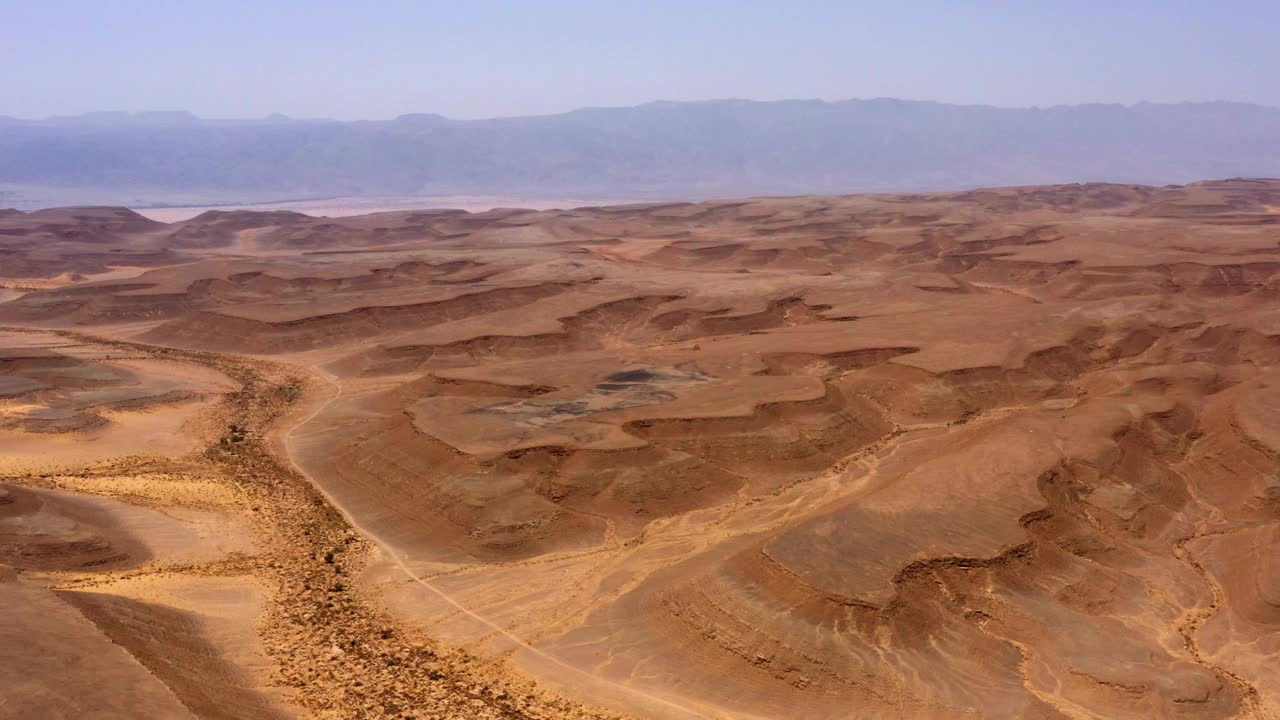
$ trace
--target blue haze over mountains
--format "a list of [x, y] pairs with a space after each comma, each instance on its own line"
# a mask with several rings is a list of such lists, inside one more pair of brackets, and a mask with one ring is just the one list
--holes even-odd
[[153, 199], [201, 197], [246, 201], [343, 195], [488, 194], [701, 197], [741, 195], [943, 190], [985, 186], [1092, 181], [1165, 184], [1224, 177], [1280, 176], [1280, 109], [1240, 103], [1086, 105], [1019, 109], [877, 99], [841, 101], [754, 101], [656, 102], [634, 107], [584, 109], [556, 115], [465, 120], [420, 113], [385, 121], [300, 120], [280, 116], [241, 120], [205, 120], [186, 113], [102, 113], [38, 120], [0, 118], [0, 193], [0, 204], [51, 188], [62, 198], [125, 190]]

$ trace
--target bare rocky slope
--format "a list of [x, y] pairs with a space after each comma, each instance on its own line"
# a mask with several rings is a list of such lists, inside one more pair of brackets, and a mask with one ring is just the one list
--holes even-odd
[[[0, 504], [0, 557], [13, 587], [58, 611], [5, 631], [18, 637], [107, 637], [148, 670], [155, 708], [175, 699], [194, 715], [215, 717], [196, 680], [214, 676], [245, 715], [531, 717], [616, 714], [648, 718], [1274, 718], [1280, 715], [1280, 563], [1280, 181], [1237, 179], [1173, 186], [1082, 184], [907, 195], [816, 196], [483, 213], [437, 210], [330, 219], [287, 213], [209, 213], [179, 224], [151, 223], [123, 209], [85, 208], [0, 215], [6, 351], [0, 355], [0, 441], [7, 468]], [[246, 528], [212, 547], [165, 523]], [[187, 444], [136, 439], [160, 427], [179, 428]], [[101, 687], [88, 675], [70, 683], [88, 696]], [[33, 686], [0, 697], [29, 703]], [[188, 622], [207, 629], [179, 643]], [[38, 539], [12, 529], [48, 528]]]

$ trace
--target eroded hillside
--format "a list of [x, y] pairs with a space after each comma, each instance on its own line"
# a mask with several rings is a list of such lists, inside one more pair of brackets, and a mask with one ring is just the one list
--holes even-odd
[[[518, 705], [483, 694], [489, 712], [547, 717], [576, 711], [562, 698], [642, 718], [1224, 718], [1280, 716], [1280, 358], [1280, 181], [1234, 180], [1175, 187], [1072, 185], [929, 195], [810, 197], [542, 211], [405, 211], [331, 220], [288, 213], [211, 212], [180, 224], [154, 223], [124, 210], [91, 208], [0, 214], [0, 324], [18, 329], [0, 357], [0, 441], [13, 462], [8, 501], [69, 513], [39, 463], [102, 463], [101, 447], [146, 457], [129, 427], [194, 426], [239, 386], [228, 368], [263, 368], [299, 383], [293, 407], [240, 434], [261, 433], [264, 459], [298, 469], [322, 494], [275, 493], [278, 526], [288, 528], [287, 503], [338, 509], [369, 556], [363, 571], [323, 582], [359, 593], [360, 617], [452, 647], [485, 666], [483, 687], [499, 671], [532, 678], [549, 694]], [[280, 665], [277, 598], [301, 587], [259, 577], [247, 602], [267, 605], [251, 635], [268, 638], [260, 666]], [[114, 520], [78, 551], [113, 568], [133, 567], [112, 548], [146, 546]], [[135, 610], [95, 596], [66, 600], [92, 622]], [[26, 561], [18, 581], [36, 593], [36, 575], [71, 571]], [[444, 694], [466, 693], [470, 676], [438, 668]], [[314, 713], [303, 693], [252, 701]], [[303, 632], [296, 638], [325, 663], [332, 642]], [[370, 673], [354, 696], [377, 699], [388, 676]], [[162, 447], [171, 458], [202, 452], [198, 439]], [[213, 362], [203, 373], [164, 371], [164, 362]], [[31, 339], [70, 333], [97, 350]], [[339, 698], [359, 676], [327, 675]], [[235, 429], [202, 435], [208, 443], [236, 444]], [[308, 572], [333, 573], [317, 544]], [[236, 481], [250, 487], [271, 473], [255, 471]], [[75, 492], [104, 493], [82, 476]]]

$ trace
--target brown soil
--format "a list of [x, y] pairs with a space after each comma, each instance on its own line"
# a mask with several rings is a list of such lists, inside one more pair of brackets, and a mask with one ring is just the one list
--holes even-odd
[[[302, 714], [320, 717], [511, 718], [598, 717], [593, 713], [542, 692], [493, 663], [444, 646], [381, 610], [379, 601], [358, 585], [369, 547], [302, 477], [277, 462], [261, 435], [305, 393], [305, 379], [285, 367], [222, 356], [166, 350], [63, 334], [65, 340], [215, 368], [238, 383], [207, 421], [229, 429], [199, 456], [186, 459], [143, 457], [5, 478], [0, 518], [57, 514], [78, 520], [66, 539], [46, 532], [16, 536], [0, 531], [0, 562], [24, 572], [9, 579], [34, 588], [46, 586], [130, 654], [189, 711], [200, 718], [278, 718]], [[171, 488], [190, 476], [225, 487], [232, 500], [214, 503], [204, 497], [193, 504], [239, 515], [252, 526], [257, 551], [231, 554], [211, 562], [176, 563], [150, 557], [146, 546], [101, 510], [95, 515], [90, 502], [30, 488], [64, 488], [122, 499], [134, 506], [178, 509], [194, 503]], [[201, 614], [129, 597], [130, 584], [173, 576], [250, 578], [266, 586], [269, 598], [256, 630], [271, 666], [269, 677], [255, 681], [206, 638]], [[272, 689], [291, 691], [287, 707], [261, 691], [263, 682]], [[0, 706], [24, 707], [23, 697], [0, 694]], [[42, 632], [37, 621], [15, 628], [30, 633]], [[76, 717], [47, 707], [41, 717]], [[4, 653], [17, 663], [23, 651], [12, 647]], [[162, 479], [141, 485], [126, 481], [140, 477]], [[92, 677], [74, 680], [93, 687]], [[112, 491], [119, 481], [127, 493]]]
[[[165, 226], [106, 209], [1, 218], [18, 255], [34, 258], [11, 281], [35, 289], [0, 304], [11, 351], [0, 355], [0, 435], [12, 447], [0, 512], [0, 561], [23, 569], [9, 585], [82, 618], [134, 658], [156, 708], [175, 703], [198, 716], [437, 717], [584, 717], [613, 712], [647, 718], [1280, 718], [1280, 682], [1271, 667], [1280, 647], [1280, 325], [1274, 312], [1280, 295], [1280, 181], [1228, 180], [1165, 188], [1095, 184], [916, 195], [781, 198], [548, 210], [400, 212], [332, 219], [287, 213], [221, 212]], [[80, 270], [107, 243], [147, 259], [140, 274], [88, 282], [49, 280]], [[163, 445], [122, 439], [163, 425], [183, 441]], [[192, 540], [180, 527], [217, 525], [222, 543]], [[239, 588], [232, 610], [215, 613], [212, 597]], [[80, 508], [84, 493], [128, 504]], [[113, 456], [91, 453], [97, 438], [121, 443]], [[58, 614], [58, 642], [83, 627]], [[162, 510], [178, 527], [137, 513]]]

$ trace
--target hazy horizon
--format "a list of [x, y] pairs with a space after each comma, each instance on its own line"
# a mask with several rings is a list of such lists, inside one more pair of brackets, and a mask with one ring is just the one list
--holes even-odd
[[533, 4], [500, 3], [385, 2], [372, 9], [334, 1], [257, 4], [200, 2], [160, 4], [129, 0], [108, 4], [56, 0], [39, 4], [7, 2], [0, 34], [0, 63], [10, 69], [0, 115], [35, 119], [100, 111], [188, 111], [205, 118], [258, 118], [278, 113], [297, 118], [384, 119], [425, 111], [459, 120], [555, 114], [586, 107], [629, 107], [659, 98], [673, 101], [897, 98], [1010, 108], [1151, 102], [1241, 102], [1280, 107], [1280, 88], [1268, 76], [1280, 62], [1280, 45], [1271, 40], [1280, 10], [1274, 3], [1238, 0], [1214, 4], [1136, 0], [1121, 7], [1095, 0], [1027, 6], [987, 1], [958, 5], [940, 0], [912, 0], [881, 8], [815, 0], [800, 8], [754, 2], [654, 3], [630, 6], [570, 0]]
[[812, 103], [835, 104], [861, 102], [888, 102], [915, 103], [1000, 110], [1049, 110], [1095, 106], [1104, 107], [1119, 107], [1129, 109], [1145, 105], [1189, 106], [1202, 105], [1247, 105], [1280, 111], [1280, 104], [1274, 105], [1232, 99], [1113, 102], [1087, 102], [1050, 105], [1000, 105], [984, 103], [952, 103], [933, 99], [881, 96], [827, 99], [817, 98], [789, 98], [765, 99], [742, 97], [713, 97], [689, 100], [675, 100], [660, 98], [624, 105], [585, 105], [557, 111], [519, 115], [499, 115], [480, 117], [454, 117], [425, 108], [387, 117], [372, 117], [353, 120], [324, 116], [297, 116], [277, 111], [255, 116], [213, 116], [201, 115], [184, 108], [158, 108], [138, 110], [123, 110], [111, 108], [95, 109], [73, 114], [51, 115], [37, 117], [0, 113], [0, 117], [35, 122], [99, 116], [138, 117], [172, 115], [187, 115], [203, 121], [249, 121], [279, 118], [298, 121], [381, 122], [408, 116], [439, 116], [454, 121], [463, 122], [555, 116], [590, 110], [621, 110], [660, 104], [704, 104], [727, 103], [759, 104]]
[[1275, 176], [1280, 165], [1280, 86], [1269, 77], [1280, 64], [1280, 43], [1272, 42], [1280, 5], [1252, 0], [1226, 0], [1211, 7], [1183, 0], [1040, 2], [909, 0], [884, 6], [820, 0], [785, 5], [751, 0], [623, 4], [560, 0], [537, 3], [386, 0], [368, 8], [334, 0], [170, 3], [1, 0], [0, 65], [8, 70], [0, 112], [0, 204], [27, 207], [121, 200], [132, 205], [255, 203], [323, 197], [458, 195], [629, 198], [934, 190], [1083, 181], [1163, 184], [1232, 176]]
[[422, 115], [387, 121], [202, 120], [179, 116], [0, 121], [0, 203], [17, 207], [100, 203], [138, 205], [254, 203], [324, 197], [457, 195], [638, 198], [947, 190], [977, 187], [1103, 181], [1160, 185], [1212, 178], [1275, 176], [1280, 165], [1280, 108], [1223, 103], [1060, 106], [1037, 110], [882, 100], [843, 102], [671, 102], [561, 114], [476, 121]]

